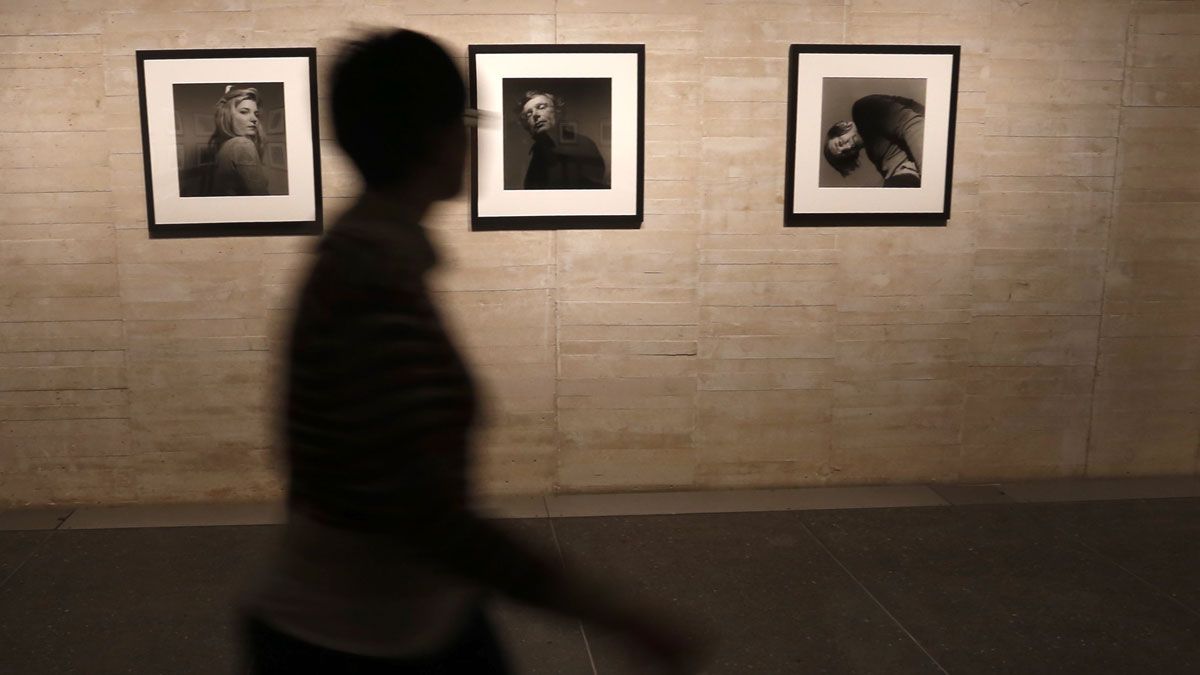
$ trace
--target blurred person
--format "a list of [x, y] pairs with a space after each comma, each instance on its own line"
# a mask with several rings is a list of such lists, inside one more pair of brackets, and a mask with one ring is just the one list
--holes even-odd
[[337, 139], [366, 181], [366, 190], [325, 235], [299, 297], [288, 354], [286, 408], [287, 522], [279, 551], [245, 605], [246, 650], [254, 673], [463, 673], [493, 675], [508, 673], [505, 654], [483, 610], [486, 592], [497, 591], [523, 603], [581, 619], [622, 634], [665, 673], [692, 673], [695, 652], [690, 634], [601, 583], [564, 570], [558, 563], [527, 548], [469, 509], [467, 475], [476, 398], [472, 380], [430, 298], [424, 278], [438, 258], [419, 221], [434, 202], [456, 196], [462, 187], [467, 145], [462, 77], [444, 50], [423, 34], [400, 30], [370, 36], [345, 48], [333, 72], [332, 110]]
[[582, 133], [564, 133], [561, 123], [565, 110], [565, 103], [561, 97], [545, 91], [531, 90], [524, 94], [517, 106], [518, 120], [534, 141], [524, 181], [524, 189], [608, 189], [609, 184], [605, 177], [606, 167], [604, 159], [594, 141]]
[[823, 148], [823, 154], [828, 163], [844, 177], [858, 168], [860, 151], [864, 149], [882, 178], [882, 187], [920, 187], [923, 146], [924, 106], [908, 97], [874, 94], [859, 98], [852, 106], [852, 119], [835, 122], [828, 130]]
[[214, 159], [207, 195], [212, 196], [269, 195], [269, 183], [262, 164], [264, 142], [259, 123], [260, 114], [258, 90], [254, 88], [229, 85], [216, 105], [214, 115], [215, 128], [208, 142], [209, 155]]

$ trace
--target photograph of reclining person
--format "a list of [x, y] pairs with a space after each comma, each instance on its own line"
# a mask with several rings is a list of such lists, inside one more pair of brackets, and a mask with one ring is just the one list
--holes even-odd
[[[880, 187], [921, 188], [922, 157], [924, 148], [925, 96], [926, 80], [918, 78], [824, 78], [822, 106], [822, 129], [826, 130], [821, 140], [821, 151], [825, 161], [820, 169], [819, 187]], [[870, 167], [862, 167], [861, 155], [865, 151]]]
[[506, 104], [504, 141], [505, 173], [504, 190], [609, 189], [611, 184], [608, 160], [611, 142], [604, 138], [603, 128], [611, 123], [611, 80], [607, 78], [506, 78], [503, 85]]

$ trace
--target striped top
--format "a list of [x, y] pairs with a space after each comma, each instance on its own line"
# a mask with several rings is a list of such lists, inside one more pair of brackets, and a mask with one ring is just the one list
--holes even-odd
[[423, 277], [437, 260], [421, 226], [389, 220], [385, 204], [363, 199], [344, 216], [321, 243], [312, 271], [302, 291], [291, 337], [287, 386], [286, 438], [290, 469], [290, 500], [294, 507], [328, 523], [352, 529], [376, 530], [394, 527], [393, 521], [433, 507], [460, 509], [464, 507], [467, 440], [475, 409], [472, 382], [427, 294]]
[[289, 520], [280, 552], [250, 603], [250, 610], [281, 630], [315, 644], [363, 655], [402, 656], [427, 652], [449, 642], [460, 629], [484, 588], [498, 589], [519, 597], [531, 595], [555, 570], [468, 509], [469, 435], [476, 408], [473, 383], [430, 299], [423, 277], [436, 263], [435, 253], [422, 228], [403, 219], [389, 204], [369, 196], [362, 199], [333, 226], [320, 245], [309, 278], [303, 286], [292, 331], [287, 379], [286, 432]]

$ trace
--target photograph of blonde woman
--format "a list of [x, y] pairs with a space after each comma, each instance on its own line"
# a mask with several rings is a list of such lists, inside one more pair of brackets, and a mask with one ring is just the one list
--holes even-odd
[[283, 83], [246, 84], [188, 83], [174, 85], [177, 149], [181, 197], [212, 197], [278, 195], [288, 195], [286, 160], [286, 132], [283, 111]]

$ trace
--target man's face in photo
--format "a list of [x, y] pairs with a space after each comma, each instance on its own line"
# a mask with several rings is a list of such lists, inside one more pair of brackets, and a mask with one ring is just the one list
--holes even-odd
[[546, 95], [540, 94], [528, 100], [522, 108], [521, 121], [532, 136], [536, 136], [540, 134], [549, 134], [557, 125], [556, 113], [553, 99]]
[[852, 155], [858, 153], [864, 146], [864, 141], [853, 122], [846, 122], [847, 130], [841, 134], [828, 140], [828, 148], [831, 154], [840, 157]]

